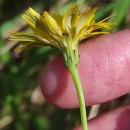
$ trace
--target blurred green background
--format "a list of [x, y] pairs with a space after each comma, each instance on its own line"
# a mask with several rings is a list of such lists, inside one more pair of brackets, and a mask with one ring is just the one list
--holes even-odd
[[[58, 11], [63, 13], [71, 4], [78, 2], [82, 8], [89, 6], [95, 6], [99, 7], [99, 8], [96, 14], [96, 20], [100, 20], [114, 13], [118, 14], [109, 20], [117, 23], [117, 26], [112, 27], [111, 31], [117, 31], [126, 28], [130, 27], [130, 0], [79, 0], [81, 1], [75, 0], [29, 0], [0, 0], [0, 130], [69, 130], [73, 128], [75, 124], [80, 122], [79, 115], [79, 109], [73, 110], [65, 110], [56, 108], [46, 102], [44, 98], [41, 93], [39, 85], [39, 79], [41, 72], [46, 64], [57, 55], [54, 49], [49, 47], [35, 48], [31, 48], [26, 51], [22, 52], [13, 52], [14, 48], [18, 45], [16, 41], [8, 41], [9, 32], [27, 30], [28, 32], [28, 27], [26, 22], [22, 19], [20, 15], [30, 6], [36, 10], [40, 12], [46, 10], [53, 14], [53, 12]], [[105, 107], [101, 106], [99, 113], [108, 109], [110, 109], [113, 107]], [[109, 102], [108, 106], [112, 106]]]

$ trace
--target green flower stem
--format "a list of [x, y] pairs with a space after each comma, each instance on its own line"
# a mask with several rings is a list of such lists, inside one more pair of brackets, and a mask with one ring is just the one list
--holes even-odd
[[81, 122], [82, 126], [82, 130], [88, 130], [87, 121], [86, 107], [85, 104], [84, 95], [82, 90], [82, 86], [80, 80], [77, 67], [76, 65], [72, 65], [68, 67], [70, 73], [74, 82], [77, 94], [80, 107]]

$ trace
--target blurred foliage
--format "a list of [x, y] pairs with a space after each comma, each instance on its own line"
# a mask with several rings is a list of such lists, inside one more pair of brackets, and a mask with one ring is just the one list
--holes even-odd
[[[48, 104], [45, 100], [41, 95], [39, 88], [39, 78], [42, 70], [47, 62], [56, 57], [57, 54], [54, 49], [49, 47], [37, 48], [31, 48], [27, 51], [18, 53], [14, 53], [13, 49], [14, 49], [17, 43], [8, 41], [7, 38], [10, 31], [28, 30], [26, 24], [20, 27], [19, 23], [24, 23], [20, 15], [24, 10], [30, 6], [34, 8], [39, 11], [46, 10], [53, 12], [53, 10], [59, 11], [59, 12], [63, 13], [71, 4], [76, 3], [76, 0], [68, 0], [70, 1], [62, 0], [46, 0], [42, 1], [42, 0], [37, 1], [33, 0], [0, 0], [0, 129], [5, 130], [66, 130], [72, 129], [72, 128], [77, 122], [79, 118], [79, 110], [64, 110], [58, 109]], [[130, 27], [130, 0], [86, 0], [82, 0], [78, 3], [82, 6], [80, 7], [89, 6], [98, 6], [99, 8], [96, 15], [96, 20], [100, 20], [114, 13], [118, 14], [109, 20], [113, 21], [118, 24], [112, 28], [112, 31], [116, 31], [125, 28]], [[39, 96], [35, 97], [36, 92]]]

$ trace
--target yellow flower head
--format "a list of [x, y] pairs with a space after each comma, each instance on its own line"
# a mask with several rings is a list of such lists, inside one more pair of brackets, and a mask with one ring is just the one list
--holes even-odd
[[[78, 61], [78, 53], [77, 51], [79, 42], [79, 41], [97, 34], [106, 34], [109, 32], [99, 32], [98, 29], [104, 28], [108, 28], [108, 30], [113, 23], [107, 22], [106, 21], [109, 17], [106, 18], [101, 21], [97, 22], [94, 21], [95, 13], [95, 12], [97, 8], [88, 8], [85, 10], [81, 12], [79, 12], [79, 6], [77, 5], [73, 5], [65, 12], [64, 16], [63, 16], [58, 13], [55, 14], [54, 17], [50, 16], [45, 10], [41, 15], [35, 11], [31, 8], [28, 9], [22, 16], [28, 23], [33, 31], [33, 33], [17, 33], [13, 32], [9, 37], [10, 40], [16, 40], [21, 41], [21, 47], [16, 49], [24, 49], [31, 46], [39, 46], [43, 45], [52, 46], [57, 48], [62, 52], [64, 56], [65, 62], [71, 62], [65, 65], [70, 64], [74, 61], [76, 65]], [[72, 60], [67, 60], [70, 59]]]

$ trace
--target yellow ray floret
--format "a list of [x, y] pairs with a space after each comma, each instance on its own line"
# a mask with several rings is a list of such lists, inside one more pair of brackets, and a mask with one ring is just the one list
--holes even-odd
[[69, 50], [73, 50], [74, 51], [76, 49], [79, 42], [80, 41], [91, 36], [93, 36], [99, 34], [106, 34], [109, 32], [99, 32], [99, 30], [97, 29], [107, 28], [109, 29], [111, 25], [115, 24], [114, 23], [108, 22], [105, 21], [112, 16], [106, 18], [101, 21], [98, 22], [94, 21], [95, 13], [97, 9], [98, 8], [88, 8], [81, 12], [79, 10], [79, 6], [77, 5], [72, 5], [65, 13], [63, 16], [58, 13], [56, 13], [53, 17], [47, 13], [49, 12], [44, 11], [41, 15], [31, 8], [28, 9], [22, 16], [27, 22], [31, 28], [33, 32], [34, 33], [11, 33], [9, 37], [10, 40], [16, 40], [22, 42], [22, 45], [24, 42], [24, 49], [29, 46], [38, 45], [44, 45], [53, 46], [57, 48], [62, 52], [66, 52], [65, 53]]

